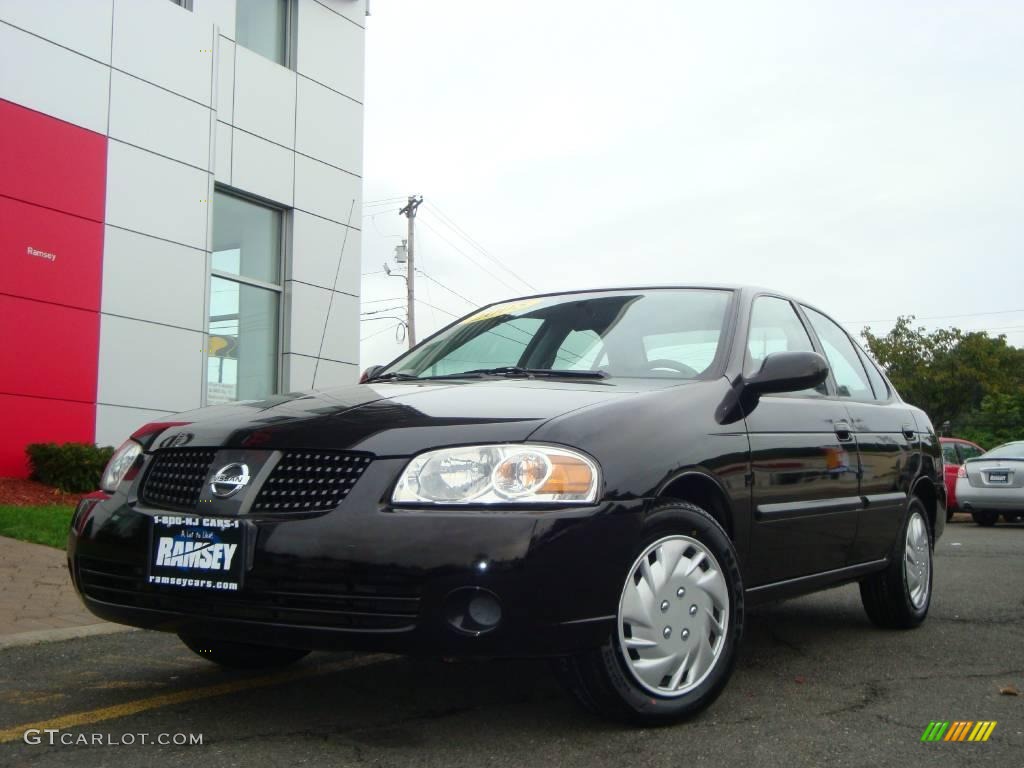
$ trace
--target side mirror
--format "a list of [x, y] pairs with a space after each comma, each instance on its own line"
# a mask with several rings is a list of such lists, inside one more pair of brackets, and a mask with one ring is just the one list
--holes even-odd
[[827, 379], [829, 367], [824, 357], [816, 352], [777, 352], [767, 356], [758, 372], [744, 381], [744, 388], [757, 395], [773, 393], [794, 392], [817, 387]]
[[365, 383], [370, 379], [374, 377], [382, 371], [386, 367], [383, 365], [374, 365], [366, 368], [363, 372], [359, 380], [360, 385], [361, 384]]
[[814, 352], [776, 352], [768, 355], [757, 373], [747, 378], [738, 377], [716, 410], [716, 420], [721, 424], [729, 424], [740, 420], [755, 408], [761, 395], [774, 393], [795, 392], [816, 387], [827, 379], [829, 371], [828, 363], [822, 355]]

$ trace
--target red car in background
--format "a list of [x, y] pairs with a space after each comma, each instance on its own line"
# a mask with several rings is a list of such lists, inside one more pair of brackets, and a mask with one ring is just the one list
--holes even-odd
[[986, 451], [973, 442], [958, 438], [942, 437], [940, 439], [944, 464], [944, 477], [947, 495], [947, 521], [952, 518], [953, 512], [959, 510], [955, 491], [958, 471], [960, 466], [968, 459], [979, 457]]

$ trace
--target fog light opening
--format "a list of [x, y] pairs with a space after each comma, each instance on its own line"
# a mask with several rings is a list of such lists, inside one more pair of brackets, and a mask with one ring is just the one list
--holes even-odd
[[500, 601], [496, 595], [488, 590], [480, 588], [461, 588], [453, 592], [447, 597], [445, 614], [449, 624], [456, 632], [476, 636], [492, 631], [499, 625], [502, 618], [502, 610]]

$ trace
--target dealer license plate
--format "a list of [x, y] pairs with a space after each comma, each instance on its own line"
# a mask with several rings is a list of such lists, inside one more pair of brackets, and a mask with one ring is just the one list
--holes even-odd
[[243, 522], [237, 519], [209, 518], [179, 515], [158, 515], [153, 518], [148, 580], [151, 585], [222, 591], [237, 591], [241, 588], [245, 557], [245, 528]]

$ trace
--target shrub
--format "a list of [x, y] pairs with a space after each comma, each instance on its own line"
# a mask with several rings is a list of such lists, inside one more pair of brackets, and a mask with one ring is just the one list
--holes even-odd
[[26, 451], [32, 472], [32, 478], [48, 485], [56, 487], [66, 492], [89, 492], [98, 488], [103, 470], [114, 451], [112, 447], [100, 447], [86, 443], [39, 443], [26, 446]]

